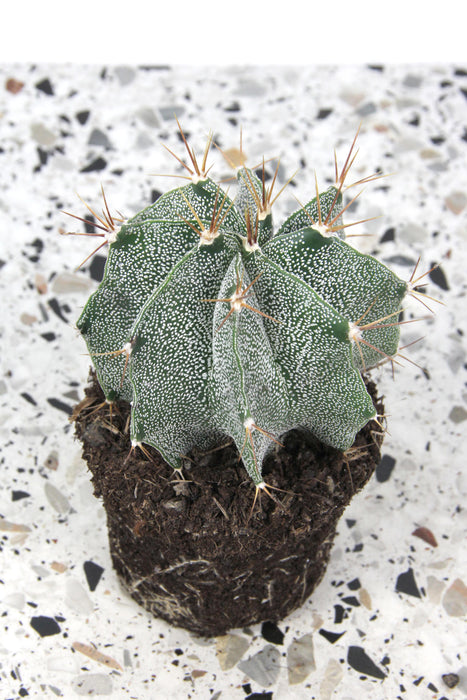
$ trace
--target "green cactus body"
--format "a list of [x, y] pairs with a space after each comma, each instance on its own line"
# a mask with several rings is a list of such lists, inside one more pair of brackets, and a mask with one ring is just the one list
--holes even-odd
[[337, 184], [311, 200], [274, 231], [264, 184], [253, 172], [242, 166], [238, 171], [238, 194], [233, 203], [209, 177], [197, 177], [189, 184], [171, 191], [121, 226], [109, 240], [109, 252], [103, 280], [88, 301], [78, 321], [108, 402], [121, 398], [131, 402], [131, 436], [133, 445], [152, 444], [173, 468], [180, 469], [183, 457], [194, 447], [209, 449], [227, 434], [234, 440], [249, 475], [258, 487], [264, 484], [260, 466], [268, 448], [290, 429], [300, 427], [311, 431], [317, 438], [343, 451], [351, 446], [358, 431], [376, 414], [360, 372], [397, 353], [399, 338], [398, 313], [409, 286], [371, 256], [361, 254], [345, 242], [342, 223], [342, 187]]

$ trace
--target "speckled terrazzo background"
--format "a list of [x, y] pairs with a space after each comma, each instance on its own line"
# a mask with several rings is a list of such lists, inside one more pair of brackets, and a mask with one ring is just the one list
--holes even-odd
[[[0, 423], [1, 439], [0, 694], [3, 698], [102, 696], [117, 698], [252, 698], [341, 700], [410, 698], [467, 698], [466, 623], [467, 608], [465, 428], [467, 424], [465, 274], [467, 259], [467, 66], [446, 65], [213, 68], [51, 65], [0, 65], [0, 240], [1, 330]], [[406, 317], [429, 316], [428, 320], [404, 327], [404, 344], [426, 337], [403, 352], [426, 371], [404, 362], [392, 378], [389, 365], [372, 372], [386, 398], [389, 428], [377, 474], [344, 514], [326, 578], [304, 607], [276, 626], [269, 624], [203, 641], [151, 618], [120, 590], [109, 560], [104, 513], [93, 492], [67, 417], [86, 383], [89, 359], [72, 323], [102, 273], [103, 256], [96, 256], [76, 273], [76, 266], [91, 252], [94, 240], [59, 236], [71, 223], [61, 209], [86, 214], [75, 193], [98, 207], [101, 182], [111, 206], [130, 216], [178, 181], [150, 173], [180, 173], [180, 168], [160, 143], [182, 153], [173, 113], [177, 115], [197, 152], [203, 148], [209, 128], [222, 148], [238, 146], [240, 125], [249, 165], [263, 157], [281, 157], [280, 179], [283, 183], [299, 167], [300, 171], [277, 203], [277, 219], [311, 195], [315, 169], [322, 184], [333, 177], [333, 148], [342, 160], [361, 121], [356, 179], [379, 169], [393, 176], [370, 185], [350, 214], [354, 220], [382, 216], [358, 228], [371, 236], [351, 239], [360, 250], [372, 251], [407, 280], [419, 256], [421, 273], [439, 263], [426, 292], [447, 304], [429, 303], [436, 315], [414, 301]], [[229, 178], [230, 172], [219, 153], [212, 152], [214, 178]]]

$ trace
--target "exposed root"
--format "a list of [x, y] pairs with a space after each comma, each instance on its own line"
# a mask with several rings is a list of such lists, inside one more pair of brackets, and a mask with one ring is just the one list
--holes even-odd
[[226, 519], [228, 520], [230, 519], [228, 514], [227, 512], [218, 500], [213, 496], [213, 500]]
[[[226, 442], [218, 446], [206, 451], [200, 452], [198, 452], [198, 455], [202, 457], [206, 456], [213, 453], [221, 450], [231, 445], [232, 445], [233, 441], [231, 439]], [[195, 460], [191, 460], [189, 457], [185, 457], [191, 461]]]
[[[352, 477], [350, 466], [349, 462], [352, 460], [348, 457], [347, 453], [343, 453], [343, 460], [346, 466], [349, 477], [352, 495], [355, 493], [355, 490]], [[361, 454], [360, 452], [359, 455]]]
[[107, 399], [101, 402], [96, 405], [95, 399], [85, 396], [74, 408], [72, 413], [69, 417], [69, 422], [74, 423], [80, 415], [81, 413], [85, 412], [89, 408], [93, 409], [85, 415], [88, 417], [98, 412], [105, 407], [109, 407], [109, 416], [110, 424], [113, 424], [113, 413], [114, 407], [118, 414], [118, 403], [107, 400]]
[[256, 503], [260, 496], [261, 492], [265, 492], [278, 506], [283, 512], [287, 512], [288, 510], [286, 506], [277, 498], [274, 495], [271, 491], [272, 490], [291, 495], [292, 497], [296, 495], [294, 492], [289, 491], [275, 487], [263, 481], [255, 485], [255, 494], [252, 506], [248, 515], [247, 522], [251, 519]]

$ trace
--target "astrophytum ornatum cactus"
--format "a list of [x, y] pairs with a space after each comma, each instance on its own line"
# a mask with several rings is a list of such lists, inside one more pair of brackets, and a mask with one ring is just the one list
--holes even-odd
[[200, 166], [181, 131], [190, 159], [188, 184], [165, 193], [157, 201], [127, 221], [111, 217], [107, 204], [97, 224], [109, 249], [103, 280], [86, 304], [78, 322], [108, 403], [120, 399], [131, 402], [131, 437], [133, 447], [152, 445], [175, 470], [181, 468], [183, 457], [193, 448], [210, 449], [228, 436], [234, 440], [247, 471], [255, 484], [263, 488], [262, 463], [268, 448], [290, 429], [300, 427], [342, 452], [350, 448], [357, 433], [376, 413], [360, 372], [398, 354], [400, 301], [415, 290], [413, 282], [404, 282], [373, 257], [358, 252], [346, 242], [342, 202], [346, 176], [353, 161], [352, 150], [340, 174], [336, 166], [336, 183], [321, 194], [313, 182], [314, 197], [274, 231], [271, 213], [273, 183], [268, 189], [263, 178], [242, 164], [237, 170], [238, 192], [233, 202], [205, 172], [210, 140]]

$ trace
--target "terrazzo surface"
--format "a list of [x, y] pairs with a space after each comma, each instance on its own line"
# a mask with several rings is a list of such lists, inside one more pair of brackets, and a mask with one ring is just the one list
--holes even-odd
[[[171, 698], [308, 700], [413, 699], [453, 700], [467, 697], [466, 622], [467, 605], [465, 428], [467, 424], [465, 276], [467, 261], [467, 67], [442, 65], [205, 68], [15, 64], [0, 66], [0, 241], [1, 329], [0, 424], [1, 437], [0, 694], [2, 698], [104, 696], [121, 699]], [[361, 122], [355, 180], [377, 170], [393, 174], [368, 186], [346, 220], [380, 217], [358, 227], [366, 236], [351, 239], [357, 248], [374, 253], [406, 280], [420, 257], [420, 274], [439, 264], [428, 276], [427, 293], [446, 305], [425, 299], [435, 314], [413, 300], [405, 316], [425, 319], [403, 327], [403, 345], [425, 338], [402, 352], [417, 365], [402, 359], [393, 376], [388, 364], [372, 373], [385, 397], [389, 429], [380, 466], [365, 490], [356, 497], [342, 519], [325, 579], [303, 607], [278, 624], [265, 623], [215, 639], [201, 639], [150, 617], [120, 589], [109, 558], [104, 511], [95, 497], [68, 418], [87, 381], [89, 359], [73, 324], [102, 273], [104, 257], [98, 253], [76, 272], [77, 265], [92, 251], [94, 239], [58, 235], [71, 226], [62, 209], [84, 216], [87, 211], [75, 194], [99, 208], [101, 182], [111, 207], [131, 216], [180, 181], [152, 174], [182, 172], [162, 143], [181, 155], [182, 147], [173, 114], [177, 115], [197, 152], [202, 151], [209, 129], [222, 149], [238, 148], [240, 128], [249, 165], [280, 156], [279, 181], [301, 169], [275, 205], [276, 221], [312, 196], [315, 169], [321, 184], [333, 179], [333, 150], [342, 161]], [[219, 152], [212, 151], [213, 175], [218, 181], [232, 175]]]

